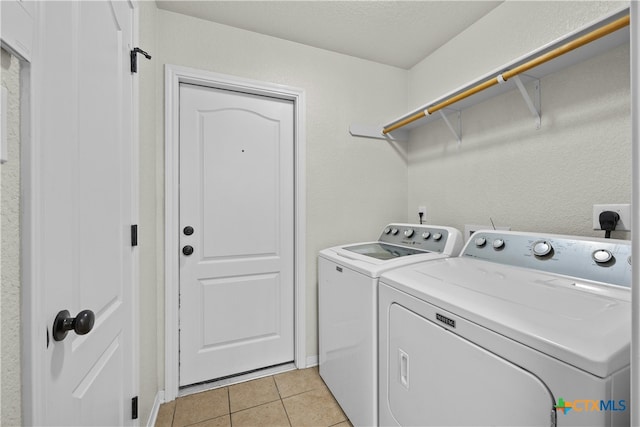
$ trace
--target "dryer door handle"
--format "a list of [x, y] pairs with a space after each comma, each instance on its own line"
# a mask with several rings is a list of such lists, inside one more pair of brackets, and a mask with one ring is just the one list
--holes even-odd
[[409, 357], [407, 353], [400, 349], [399, 350], [400, 375], [400, 382], [405, 388], [409, 389], [408, 371], [409, 367]]

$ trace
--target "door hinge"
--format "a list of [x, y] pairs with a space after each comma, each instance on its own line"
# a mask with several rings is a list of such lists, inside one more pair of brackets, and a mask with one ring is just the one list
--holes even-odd
[[131, 73], [137, 73], [137, 54], [139, 53], [143, 55], [148, 59], [150, 60], [152, 58], [149, 54], [138, 47], [134, 47], [130, 52], [130, 61]]
[[138, 245], [138, 225], [136, 224], [132, 225], [131, 226], [131, 246], [134, 247]]
[[138, 419], [138, 396], [136, 396], [132, 398], [132, 419]]

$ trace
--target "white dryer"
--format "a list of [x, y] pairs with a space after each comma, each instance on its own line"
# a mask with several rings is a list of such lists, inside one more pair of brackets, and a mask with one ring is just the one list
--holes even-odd
[[458, 255], [463, 243], [461, 232], [453, 228], [428, 225], [404, 224], [389, 224], [383, 231], [378, 241], [342, 245], [322, 250], [319, 255], [318, 279], [319, 283], [318, 297], [319, 301], [319, 373], [354, 426], [377, 426], [377, 374], [378, 370], [377, 351], [377, 335], [378, 279], [384, 271], [414, 263]]
[[412, 265], [383, 274], [380, 280], [379, 302], [380, 388], [380, 425], [427, 426], [612, 426], [629, 425], [631, 308], [630, 304], [631, 246], [629, 241], [509, 232], [479, 231], [470, 239], [459, 257]]

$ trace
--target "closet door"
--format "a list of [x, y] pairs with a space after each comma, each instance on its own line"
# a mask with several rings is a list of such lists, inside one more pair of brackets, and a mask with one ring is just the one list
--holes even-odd
[[[45, 383], [34, 388], [34, 424], [55, 425], [132, 425], [132, 402], [137, 386], [137, 364], [134, 341], [137, 323], [134, 319], [135, 271], [135, 249], [131, 244], [131, 225], [134, 217], [133, 206], [133, 81], [129, 61], [133, 38], [134, 12], [130, 1], [39, 2], [39, 51], [33, 61], [36, 117], [34, 149], [37, 154], [37, 179], [33, 184], [39, 207], [34, 211], [35, 267], [34, 288], [40, 291], [34, 296], [42, 307], [42, 339], [34, 357], [45, 359], [32, 381]], [[64, 333], [57, 332], [53, 320], [66, 311], [68, 318], [76, 318], [75, 328]], [[93, 328], [88, 332], [91, 316], [84, 310], [90, 310], [94, 316]]]

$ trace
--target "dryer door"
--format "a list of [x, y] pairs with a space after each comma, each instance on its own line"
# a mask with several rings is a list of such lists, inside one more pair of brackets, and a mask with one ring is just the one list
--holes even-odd
[[432, 322], [397, 304], [392, 304], [389, 311], [389, 345], [387, 349], [388, 375], [387, 404], [395, 420], [402, 426], [546, 426], [555, 424], [554, 398], [545, 385], [534, 375]]

